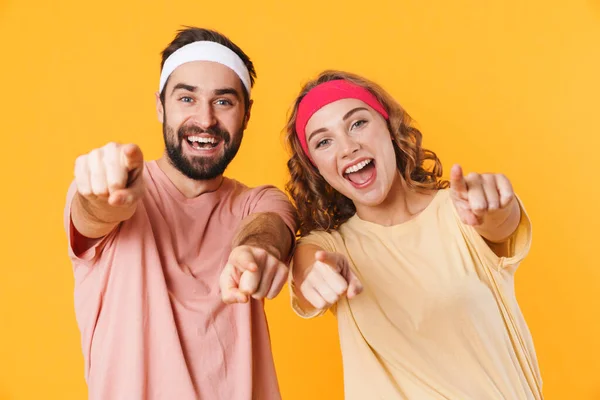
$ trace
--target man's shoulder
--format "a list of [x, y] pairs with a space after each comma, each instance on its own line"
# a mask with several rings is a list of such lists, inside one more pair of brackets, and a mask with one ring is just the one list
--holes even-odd
[[282, 190], [271, 184], [264, 184], [256, 186], [249, 186], [234, 179], [227, 178], [227, 183], [230, 192], [228, 197], [235, 206], [232, 208], [239, 208], [243, 210], [243, 214], [247, 215], [254, 212], [265, 212], [270, 211], [278, 213], [282, 213], [295, 214], [291, 202], [286, 194]]
[[274, 185], [270, 184], [263, 184], [255, 186], [250, 186], [235, 179], [231, 178], [225, 177], [224, 182], [222, 186], [225, 190], [235, 196], [247, 196], [251, 197], [260, 196], [264, 194], [280, 194], [284, 195], [283, 191], [278, 188]]

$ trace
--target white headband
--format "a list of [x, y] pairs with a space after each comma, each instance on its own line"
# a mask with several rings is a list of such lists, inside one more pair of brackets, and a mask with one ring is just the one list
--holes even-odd
[[159, 93], [163, 90], [168, 78], [176, 68], [185, 63], [195, 61], [207, 61], [219, 63], [231, 69], [239, 76], [249, 95], [251, 90], [251, 79], [247, 68], [242, 60], [237, 54], [227, 47], [212, 41], [196, 41], [180, 48], [171, 54], [164, 63], [160, 76]]

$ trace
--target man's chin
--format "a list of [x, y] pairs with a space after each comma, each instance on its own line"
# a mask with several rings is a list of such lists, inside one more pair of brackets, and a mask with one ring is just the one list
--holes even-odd
[[220, 168], [190, 168], [189, 166], [186, 168], [177, 168], [182, 174], [193, 180], [200, 181], [205, 181], [214, 179], [218, 177], [224, 173], [224, 169]]

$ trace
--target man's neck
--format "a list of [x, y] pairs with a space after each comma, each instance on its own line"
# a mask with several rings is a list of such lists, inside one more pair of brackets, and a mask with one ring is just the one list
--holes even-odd
[[195, 198], [205, 193], [217, 191], [223, 181], [223, 176], [220, 175], [213, 179], [209, 180], [194, 180], [189, 178], [183, 174], [176, 168], [172, 165], [167, 156], [163, 155], [160, 159], [157, 160], [157, 164], [180, 192], [187, 198]]

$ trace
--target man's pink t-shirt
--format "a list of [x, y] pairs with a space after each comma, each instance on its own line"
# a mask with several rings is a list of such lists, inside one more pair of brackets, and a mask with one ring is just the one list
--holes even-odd
[[253, 212], [278, 212], [293, 233], [296, 227], [293, 208], [284, 193], [272, 186], [249, 188], [234, 180], [225, 178], [219, 189], [192, 199], [184, 198], [154, 160], [146, 163], [144, 171], [146, 193], [132, 218], [124, 222], [93, 247], [81, 254], [76, 254], [78, 236], [70, 220], [70, 205], [76, 190], [74, 183], [69, 189], [65, 211], [65, 226], [69, 240], [69, 254], [73, 263], [75, 282], [74, 302], [77, 322], [80, 329], [85, 366], [85, 374], [90, 399], [169, 400], [208, 399], [213, 400], [264, 400], [281, 399], [272, 356], [268, 328], [262, 301], [253, 300], [246, 304], [226, 305], [221, 300], [218, 283], [220, 273], [230, 253], [232, 238], [241, 221]]

